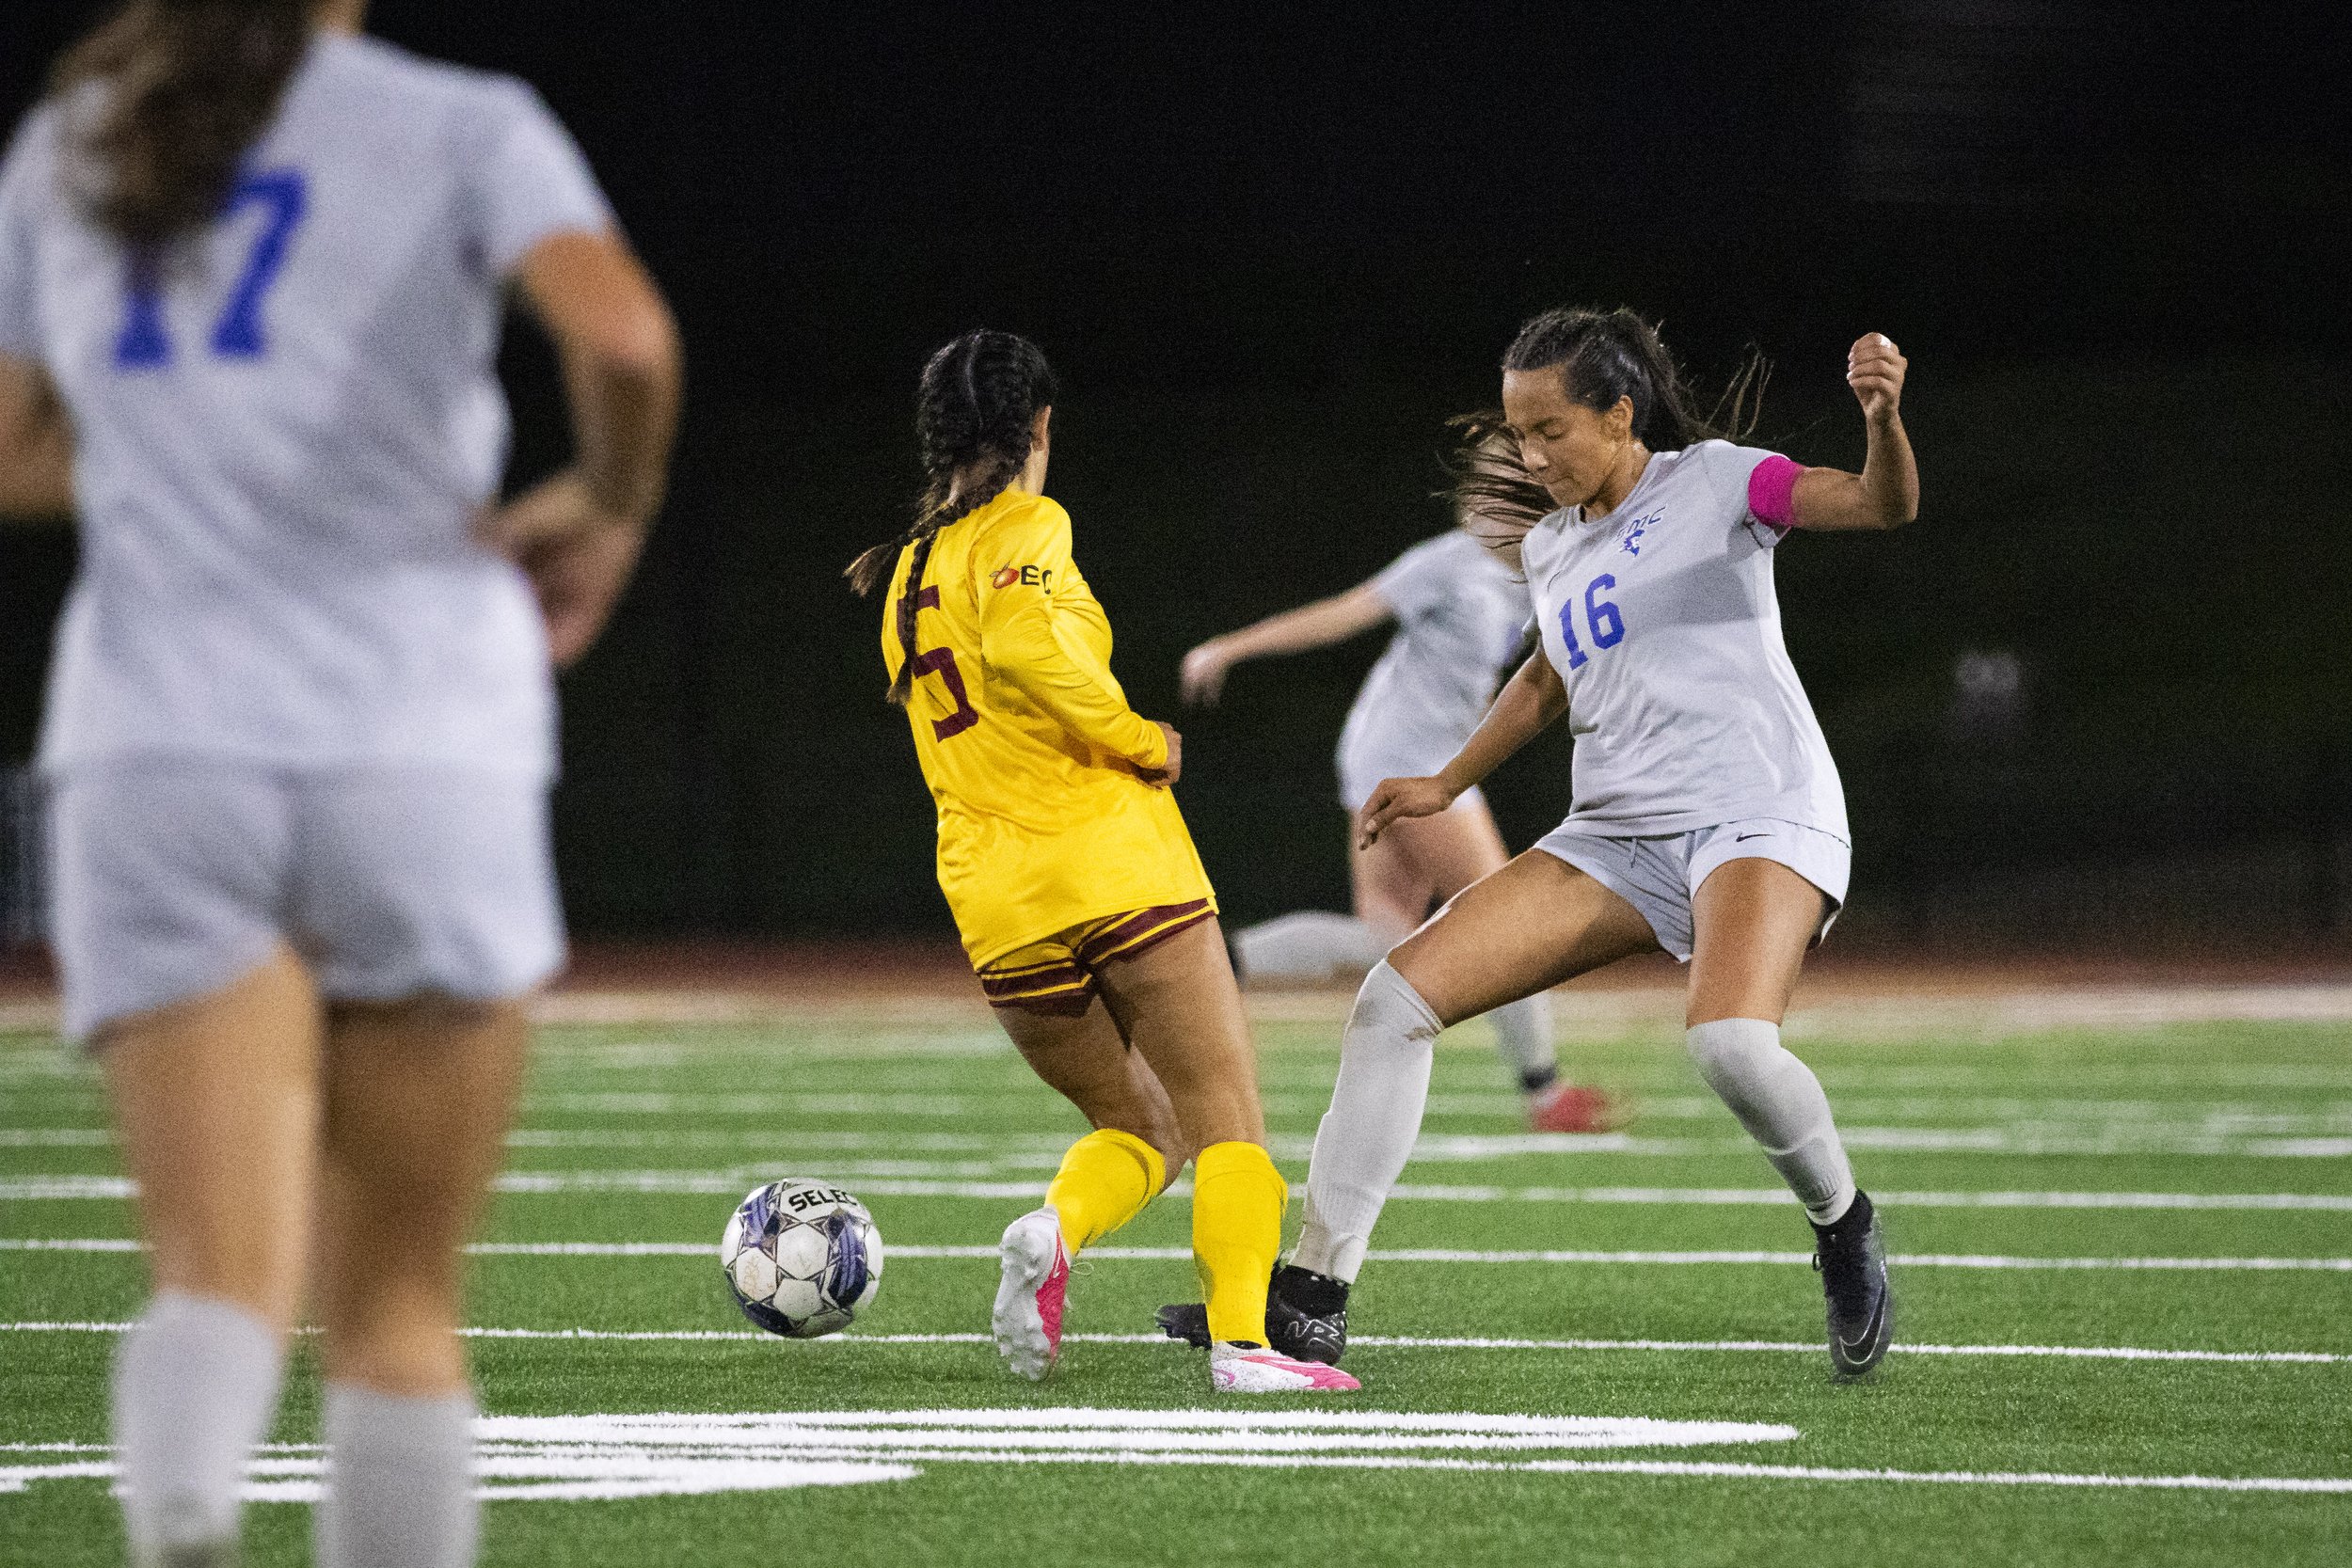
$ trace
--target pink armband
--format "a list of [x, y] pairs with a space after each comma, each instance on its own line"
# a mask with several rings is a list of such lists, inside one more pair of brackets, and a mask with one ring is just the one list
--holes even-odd
[[1784, 532], [1796, 526], [1793, 511], [1793, 491], [1798, 479], [1806, 469], [1788, 457], [1776, 454], [1765, 458], [1752, 471], [1748, 486], [1749, 512], [1760, 522]]

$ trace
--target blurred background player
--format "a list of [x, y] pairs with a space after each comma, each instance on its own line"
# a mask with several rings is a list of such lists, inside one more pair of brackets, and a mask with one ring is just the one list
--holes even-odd
[[[1303, 911], [1237, 930], [1232, 943], [1246, 983], [1356, 982], [1443, 902], [1507, 862], [1507, 852], [1481, 789], [1468, 788], [1445, 813], [1402, 823], [1367, 846], [1356, 832], [1355, 818], [1381, 779], [1432, 773], [1461, 748], [1490, 705], [1499, 680], [1527, 647], [1532, 606], [1518, 562], [1518, 537], [1551, 508], [1547, 493], [1527, 480], [1509, 443], [1488, 422], [1472, 420], [1457, 455], [1456, 527], [1406, 551], [1375, 577], [1344, 593], [1279, 613], [1199, 644], [1183, 660], [1181, 687], [1188, 704], [1215, 705], [1232, 668], [1248, 659], [1325, 648], [1391, 623], [1398, 628], [1359, 690], [1342, 733], [1336, 758], [1341, 802], [1348, 813], [1353, 915]], [[1546, 1132], [1601, 1132], [1623, 1123], [1623, 1108], [1603, 1091], [1560, 1080], [1549, 996], [1539, 991], [1489, 1013], [1498, 1047], [1525, 1097], [1531, 1126]]]
[[[138, 0], [67, 55], [0, 173], [0, 496], [15, 513], [79, 512], [81, 566], [59, 632], [40, 755], [55, 811], [55, 928], [67, 1030], [99, 1053], [138, 1203], [156, 1292], [116, 1356], [112, 1422], [133, 1560], [181, 1567], [234, 1560], [244, 1465], [277, 1408], [287, 1336], [305, 1292], [320, 1323], [328, 1485], [314, 1520], [320, 1564], [454, 1568], [475, 1555], [470, 1389], [460, 1339], [461, 1244], [500, 1159], [528, 1040], [524, 998], [564, 960], [546, 809], [555, 757], [551, 668], [586, 649], [625, 582], [662, 492], [680, 374], [668, 310], [620, 237], [581, 154], [527, 86], [423, 61], [359, 37], [361, 0]], [[508, 427], [493, 363], [510, 279], [551, 332], [568, 372], [578, 463], [496, 511]]]
[[1263, 1343], [1267, 1279], [1279, 1250], [1287, 1189], [1266, 1151], [1251, 1040], [1216, 914], [1214, 895], [1170, 789], [1182, 771], [1178, 732], [1136, 715], [1110, 670], [1111, 626], [1073, 560], [1070, 515], [1043, 494], [1055, 380], [1041, 351], [1014, 334], [978, 331], [950, 341], [927, 362], [918, 391], [917, 435], [927, 483], [907, 533], [865, 551], [848, 571], [860, 594], [887, 587], [881, 636], [891, 701], [906, 708], [922, 772], [937, 804], [937, 875], [983, 990], [1025, 1059], [1096, 1129], [1070, 1148], [1041, 1206], [1006, 1228], [993, 1326], [997, 1347], [1018, 1374], [1042, 1380], [1057, 1359], [1072, 1259], [1133, 1218], [1192, 1160], [1194, 1252], [1205, 1294], [1213, 1389], [1247, 1393], [1354, 1389], [1352, 1377], [1275, 1353]]
[[[1375, 788], [1360, 819], [1364, 843], [1441, 813], [1541, 731], [1565, 715], [1574, 733], [1574, 810], [1557, 831], [1464, 893], [1372, 970], [1343, 1032], [1341, 1071], [1314, 1146], [1301, 1238], [1271, 1291], [1268, 1338], [1295, 1355], [1336, 1360], [1345, 1348], [1345, 1302], [1382, 1208], [1407, 1161], [1426, 1106], [1434, 1038], [1444, 1026], [1636, 954], [1662, 949], [1690, 964], [1685, 1043], [1700, 1073], [1759, 1144], [1812, 1220], [1835, 1375], [1854, 1378], [1876, 1367], [1892, 1337], [1891, 1300], [1873, 1206], [1856, 1185], [1820, 1083], [1780, 1041], [1780, 1023], [1807, 950], [1825, 934], [1846, 895], [1851, 856], [1842, 785], [1783, 641], [1771, 562], [1788, 531], [1889, 529], [1915, 515], [1918, 480], [1899, 407], [1906, 362], [1884, 336], [1867, 335], [1851, 348], [1846, 376], [1865, 413], [1867, 448], [1862, 474], [1810, 467], [1720, 438], [1700, 417], [1654, 328], [1629, 310], [1559, 309], [1529, 321], [1503, 357], [1503, 409], [1528, 471], [1561, 507], [1527, 533], [1520, 548], [1543, 641], [1459, 752], [1433, 776], [1390, 778]], [[1196, 1338], [1197, 1308], [1162, 1308], [1168, 1333]], [[1761, 377], [1753, 363], [1729, 400], [1736, 430], [1744, 400]]]

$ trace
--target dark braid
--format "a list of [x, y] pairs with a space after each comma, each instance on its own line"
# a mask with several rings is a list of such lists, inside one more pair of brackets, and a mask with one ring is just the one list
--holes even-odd
[[1607, 412], [1622, 397], [1631, 401], [1633, 436], [1654, 451], [1676, 451], [1708, 439], [1743, 440], [1754, 431], [1770, 366], [1751, 348], [1711, 414], [1703, 416], [1673, 358], [1651, 324], [1629, 308], [1608, 310], [1563, 308], [1547, 311], [1526, 322], [1503, 356], [1502, 369], [1520, 372], [1559, 367], [1568, 398], [1598, 412]]
[[98, 176], [85, 195], [95, 220], [134, 249], [151, 250], [215, 218], [230, 190], [238, 163], [269, 124], [311, 40], [311, 0], [135, 0], [60, 58], [53, 78], [52, 96], [72, 105], [86, 86], [103, 84], [95, 114], [76, 130], [75, 141]]
[[1055, 376], [1039, 348], [1014, 334], [983, 330], [968, 333], [938, 350], [926, 364], [919, 385], [915, 432], [926, 479], [914, 523], [905, 532], [862, 552], [845, 571], [855, 592], [866, 596], [889, 583], [898, 553], [912, 546], [914, 554], [895, 615], [903, 659], [887, 699], [903, 706], [911, 696], [917, 655], [917, 600], [937, 534], [946, 527], [993, 500], [1019, 476], [1030, 454], [1035, 420], [1057, 394]]

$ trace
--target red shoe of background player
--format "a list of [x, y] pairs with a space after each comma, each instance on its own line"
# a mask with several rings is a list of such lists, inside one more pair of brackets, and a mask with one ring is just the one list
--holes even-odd
[[1631, 1114], [1626, 1101], [1600, 1089], [1558, 1081], [1530, 1098], [1529, 1119], [1534, 1131], [1549, 1132], [1591, 1133], [1613, 1132], [1624, 1126]]

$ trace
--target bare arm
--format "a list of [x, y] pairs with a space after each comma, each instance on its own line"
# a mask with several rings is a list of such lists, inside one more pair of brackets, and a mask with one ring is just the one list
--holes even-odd
[[1344, 641], [1393, 619], [1393, 610], [1368, 581], [1343, 594], [1270, 616], [1249, 626], [1205, 641], [1187, 653], [1180, 672], [1183, 695], [1187, 704], [1213, 705], [1232, 667], [1249, 658], [1303, 652]]
[[1809, 468], [1797, 479], [1792, 496], [1792, 519], [1799, 528], [1826, 531], [1887, 530], [1915, 519], [1918, 503], [1918, 480], [1913, 452], [1899, 417], [1899, 399], [1908, 362], [1882, 333], [1863, 336], [1851, 349], [1847, 377], [1865, 413], [1867, 444], [1864, 470], [1859, 475], [1830, 468]]
[[1400, 817], [1426, 816], [1441, 812], [1562, 716], [1567, 705], [1565, 685], [1539, 648], [1504, 685], [1484, 720], [1456, 754], [1433, 777], [1383, 780], [1364, 806], [1359, 829], [1359, 847], [1369, 847], [1389, 823]]
[[34, 521], [64, 520], [74, 507], [72, 488], [72, 437], [64, 408], [45, 370], [31, 361], [0, 354], [0, 518]]
[[574, 463], [493, 514], [483, 525], [484, 538], [513, 556], [532, 578], [548, 621], [551, 654], [559, 667], [569, 666], [592, 645], [634, 569], [646, 530], [663, 499], [681, 396], [682, 362], [675, 322], [651, 277], [618, 235], [577, 233], [552, 235], [524, 255], [516, 274], [523, 294], [555, 342], [564, 374], [576, 446]]

